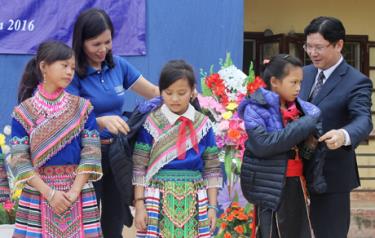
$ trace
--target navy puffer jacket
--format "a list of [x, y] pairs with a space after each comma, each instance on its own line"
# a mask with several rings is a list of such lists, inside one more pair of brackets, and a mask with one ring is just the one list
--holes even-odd
[[[239, 115], [244, 121], [248, 136], [246, 143], [246, 148], [241, 169], [241, 185], [244, 195], [250, 202], [276, 211], [280, 203], [286, 176], [287, 162], [288, 159], [294, 158], [295, 152], [291, 148], [297, 145], [303, 145], [303, 141], [313, 134], [318, 138], [321, 132], [320, 111], [317, 107], [310, 103], [297, 99], [297, 106], [303, 114], [299, 119], [289, 123], [284, 128], [282, 120], [279, 97], [276, 93], [260, 88], [248, 98], [241, 102], [239, 109]], [[319, 143], [318, 149], [314, 154], [310, 160], [304, 160], [304, 168], [306, 180], [311, 191], [316, 192], [323, 192], [326, 186], [322, 173], [324, 161], [324, 143]]]

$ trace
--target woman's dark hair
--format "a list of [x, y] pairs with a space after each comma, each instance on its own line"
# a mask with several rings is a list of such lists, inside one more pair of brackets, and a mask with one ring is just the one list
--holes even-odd
[[271, 89], [271, 78], [274, 77], [280, 80], [281, 80], [286, 76], [289, 74], [290, 67], [302, 67], [302, 62], [297, 58], [293, 56], [291, 56], [287, 54], [278, 54], [280, 55], [273, 56], [268, 63], [265, 64], [265, 66], [262, 77], [267, 86], [268, 89]]
[[18, 103], [19, 103], [31, 97], [38, 84], [43, 81], [43, 77], [39, 66], [40, 62], [44, 61], [48, 65], [50, 65], [57, 61], [71, 59], [74, 55], [74, 51], [70, 47], [65, 44], [61, 42], [55, 41], [48, 41], [40, 44], [36, 54], [27, 64], [24, 71], [19, 87], [18, 94]]
[[306, 37], [311, 34], [316, 33], [320, 33], [323, 37], [323, 38], [331, 43], [335, 43], [342, 39], [344, 42], [345, 38], [345, 29], [342, 23], [339, 19], [333, 17], [329, 17], [321, 16], [312, 20], [309, 25], [305, 28], [304, 33], [305, 37]]
[[[106, 30], [110, 30], [112, 38], [113, 40], [114, 34], [114, 30], [112, 22], [110, 18], [106, 12], [102, 9], [92, 8], [81, 13], [78, 17], [74, 25], [73, 42], [72, 44], [76, 59], [76, 72], [79, 77], [82, 78], [86, 77], [86, 68], [89, 64], [87, 57], [84, 51], [84, 44], [85, 40], [91, 39], [96, 37], [103, 33]], [[109, 68], [113, 68], [115, 66], [113, 60], [112, 52], [110, 50], [106, 56], [105, 60], [109, 67]]]
[[185, 79], [189, 82], [188, 83], [192, 90], [193, 89], [195, 85], [195, 77], [194, 72], [192, 66], [187, 63], [183, 60], [171, 60], [164, 66], [161, 72], [159, 80], [159, 87], [160, 93], [178, 80], [181, 79]]

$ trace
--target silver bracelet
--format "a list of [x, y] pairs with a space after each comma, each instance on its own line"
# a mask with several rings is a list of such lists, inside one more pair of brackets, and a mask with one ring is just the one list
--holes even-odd
[[50, 189], [52, 190], [49, 194], [47, 201], [50, 202], [51, 202], [56, 192], [56, 190], [54, 189]]
[[219, 212], [219, 210], [217, 206], [213, 205], [208, 205], [207, 208], [209, 209], [213, 209], [217, 212]]

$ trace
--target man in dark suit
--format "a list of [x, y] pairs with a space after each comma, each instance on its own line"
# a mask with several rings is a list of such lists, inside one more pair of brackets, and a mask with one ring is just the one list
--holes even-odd
[[347, 238], [350, 222], [350, 191], [360, 185], [355, 153], [355, 149], [362, 140], [366, 139], [372, 129], [371, 114], [371, 98], [372, 84], [369, 78], [348, 64], [343, 58], [341, 51], [343, 47], [345, 38], [345, 29], [340, 20], [332, 17], [319, 17], [312, 20], [310, 24], [306, 27], [304, 32], [306, 39], [304, 47], [313, 64], [304, 67], [304, 77], [300, 94], [301, 98], [309, 101], [318, 106], [322, 110], [324, 135], [318, 139], [325, 142], [329, 150], [326, 156], [324, 172], [328, 187], [325, 194], [311, 194], [311, 220], [316, 238]]

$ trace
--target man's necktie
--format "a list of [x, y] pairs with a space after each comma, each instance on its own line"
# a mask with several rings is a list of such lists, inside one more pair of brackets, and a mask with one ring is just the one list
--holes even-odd
[[316, 84], [309, 98], [309, 101], [312, 101], [317, 95], [321, 89], [322, 88], [325, 77], [324, 73], [322, 72], [324, 71], [321, 71], [318, 77], [317, 83]]

